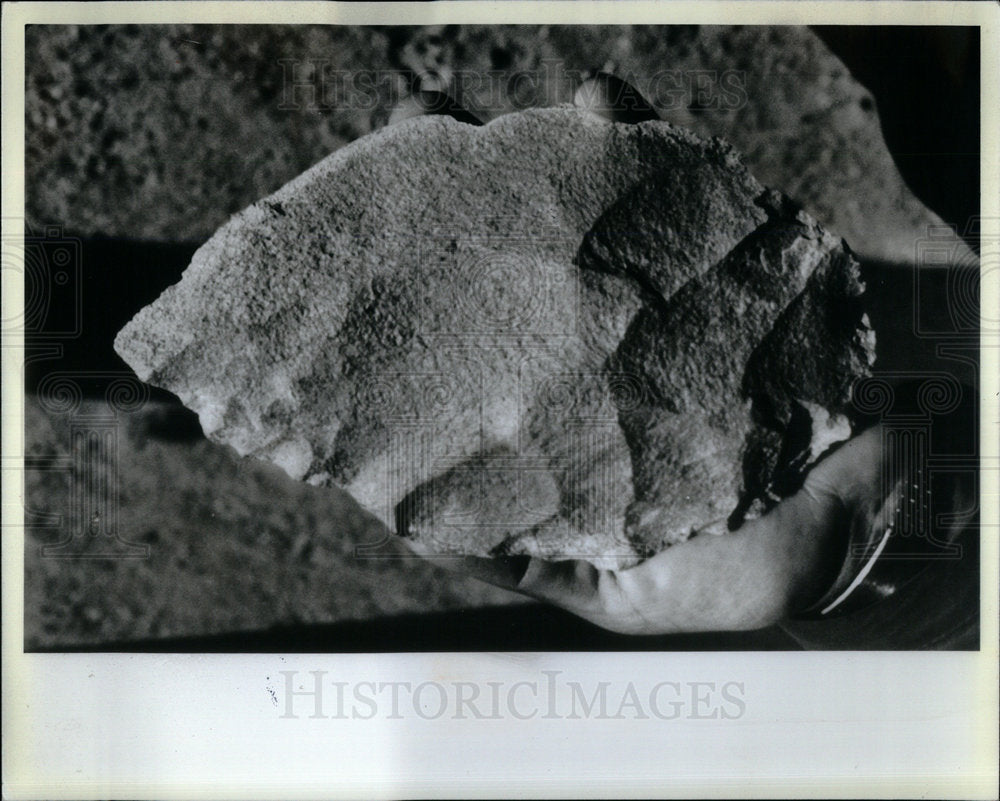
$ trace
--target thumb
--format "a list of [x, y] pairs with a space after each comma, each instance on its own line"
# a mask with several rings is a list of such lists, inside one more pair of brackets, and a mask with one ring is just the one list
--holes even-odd
[[430, 563], [449, 571], [471, 576], [487, 583], [515, 592], [527, 569], [531, 557], [517, 556], [480, 557], [440, 553], [418, 540], [401, 537], [407, 548]]

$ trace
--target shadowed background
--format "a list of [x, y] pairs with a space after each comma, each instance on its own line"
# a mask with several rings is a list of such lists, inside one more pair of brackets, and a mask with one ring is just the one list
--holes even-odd
[[[499, 27], [375, 28], [196, 26], [32, 27], [27, 30], [26, 247], [18, 254], [28, 297], [25, 436], [28, 521], [25, 586], [27, 649], [106, 648], [178, 650], [693, 649], [796, 647], [779, 630], [642, 639], [617, 637], [503, 591], [441, 571], [394, 549], [395, 558], [357, 559], [355, 547], [382, 540], [385, 531], [344, 494], [295, 483], [275, 467], [244, 459], [203, 439], [196, 417], [161, 390], [120, 395], [129, 370], [111, 350], [112, 337], [133, 314], [179, 278], [196, 247], [233, 213], [276, 188], [333, 150], [384, 124], [391, 106], [410, 89], [437, 83], [486, 120], [523, 107], [569, 102], [586, 69], [605, 68], [635, 83], [667, 120], [734, 142], [759, 180], [787, 192], [864, 258], [882, 370], [947, 371], [969, 386], [974, 383], [979, 273], [968, 249], [908, 190], [884, 141], [877, 101], [815, 34], [804, 28]], [[887, 135], [915, 192], [966, 233], [966, 211], [979, 203], [967, 166], [979, 160], [976, 137], [933, 157], [964, 177], [941, 192], [912, 180], [914, 154], [927, 153], [925, 130], [896, 124]], [[927, 83], [913, 67], [913, 44], [890, 70], [897, 104], [913, 95], [912, 108], [891, 110], [894, 122], [937, 99], [962, 132], [978, 126], [978, 84], [956, 83], [972, 100]], [[949, 58], [978, 63], [978, 38], [948, 49]], [[860, 76], [869, 61], [822, 31]]]

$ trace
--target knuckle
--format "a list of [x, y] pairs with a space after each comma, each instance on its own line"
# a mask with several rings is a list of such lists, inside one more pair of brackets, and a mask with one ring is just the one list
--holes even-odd
[[630, 585], [623, 583], [616, 571], [603, 571], [600, 575], [597, 586], [598, 611], [600, 616], [599, 624], [603, 627], [618, 633], [629, 634], [649, 633], [650, 629], [649, 623], [641, 614], [629, 590]]

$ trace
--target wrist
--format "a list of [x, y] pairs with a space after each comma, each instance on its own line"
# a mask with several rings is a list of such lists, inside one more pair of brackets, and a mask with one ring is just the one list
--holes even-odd
[[860, 436], [877, 439], [876, 474], [853, 483], [862, 494], [846, 501], [852, 515], [841, 524], [847, 540], [835, 576], [816, 600], [794, 616], [798, 619], [823, 619], [852, 613], [890, 597], [937, 561], [957, 558], [958, 547], [952, 543], [970, 520], [969, 510], [975, 510], [975, 476], [967, 457], [959, 458], [959, 452], [974, 453], [975, 416], [969, 391], [956, 384], [946, 404], [931, 405], [929, 391], [932, 380], [908, 383], [889, 389], [887, 406], [878, 423]]

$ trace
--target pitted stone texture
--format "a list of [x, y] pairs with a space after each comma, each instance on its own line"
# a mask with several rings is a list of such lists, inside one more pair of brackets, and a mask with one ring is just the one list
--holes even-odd
[[[32, 229], [56, 224], [75, 234], [200, 243], [234, 212], [277, 188], [342, 145], [370, 132], [387, 118], [390, 107], [418, 81], [431, 77], [484, 120], [524, 108], [570, 102], [584, 72], [597, 67], [613, 71], [647, 96], [662, 117], [704, 136], [722, 136], [743, 153], [754, 175], [793, 198], [825, 226], [846, 238], [863, 257], [910, 264], [916, 244], [939, 219], [916, 199], [903, 182], [884, 143], [872, 97], [809, 29], [803, 26], [452, 25], [440, 26], [190, 25], [42, 26], [26, 30], [26, 209]], [[969, 255], [956, 239], [957, 256]]]
[[383, 521], [441, 553], [524, 554], [626, 565], [706, 528], [719, 531], [762, 509], [792, 460], [810, 444], [782, 438], [796, 410], [818, 408], [838, 416], [873, 358], [872, 335], [862, 315], [857, 267], [839, 240], [752, 178], [729, 147], [661, 122], [613, 126], [569, 107], [506, 115], [481, 128], [438, 117], [413, 119], [347, 146], [232, 220], [198, 251], [183, 278], [121, 331], [115, 347], [142, 379], [170, 389], [199, 414], [206, 435], [277, 464], [297, 479], [343, 487]]

